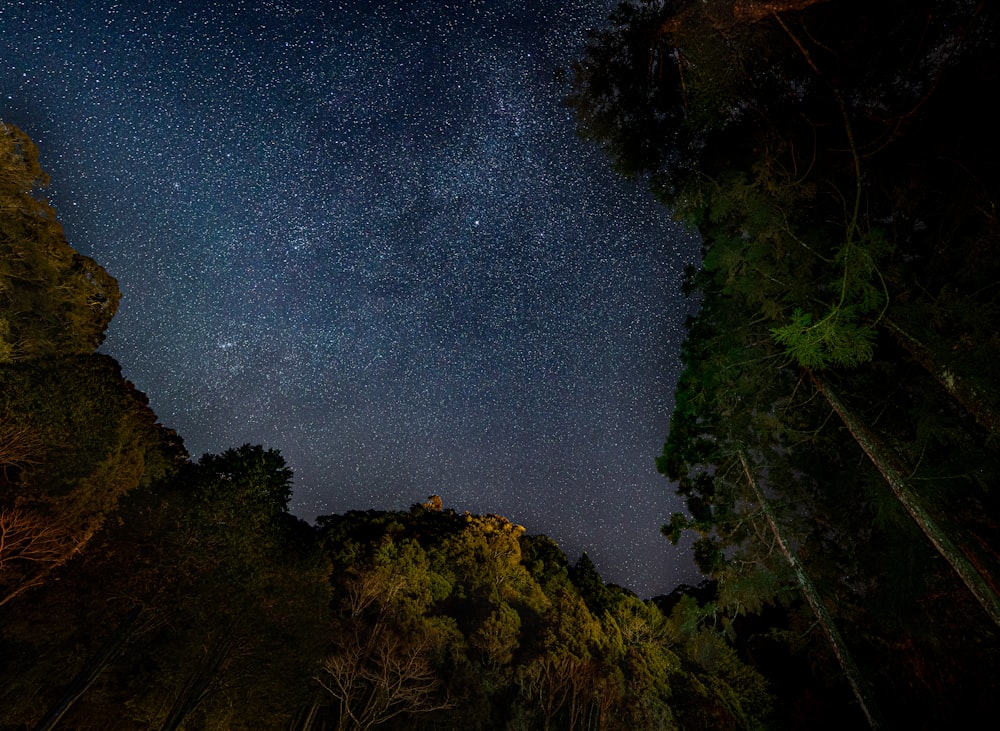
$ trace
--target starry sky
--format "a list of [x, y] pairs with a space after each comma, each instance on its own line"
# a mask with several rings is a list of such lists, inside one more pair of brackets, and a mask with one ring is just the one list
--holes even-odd
[[572, 113], [559, 104], [568, 89], [559, 74], [581, 51], [587, 29], [600, 26], [612, 5], [607, 0], [267, 1], [51, 2], [33, 0], [0, 4], [0, 117], [33, 137], [54, 183], [47, 192], [75, 248], [99, 261], [119, 282], [124, 297], [103, 349], [118, 359], [165, 424], [178, 430], [194, 456], [250, 442], [279, 449], [295, 472], [293, 510], [303, 518], [355, 509], [404, 509], [434, 493], [455, 510], [499, 514], [558, 541], [573, 561], [586, 549], [604, 578], [650, 596], [699, 579], [687, 549], [671, 546], [658, 529], [682, 503], [653, 464], [667, 433], [685, 317], [690, 307], [678, 291], [682, 270], [697, 254], [697, 244], [639, 184], [615, 177], [601, 151], [575, 138]]

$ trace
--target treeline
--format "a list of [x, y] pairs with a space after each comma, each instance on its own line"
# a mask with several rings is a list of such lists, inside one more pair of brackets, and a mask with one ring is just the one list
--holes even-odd
[[288, 513], [293, 474], [277, 451], [249, 445], [190, 460], [178, 435], [158, 423], [144, 396], [124, 379], [114, 359], [94, 353], [118, 303], [117, 284], [99, 265], [71, 250], [51, 208], [35, 195], [45, 181], [33, 143], [19, 129], [0, 126], [0, 729], [100, 731], [111, 729], [691, 729], [762, 728], [770, 715], [771, 698], [764, 679], [729, 644], [712, 606], [682, 592], [654, 604], [603, 582], [586, 554], [573, 566], [554, 543], [498, 516], [456, 513], [435, 497], [404, 512], [354, 512], [305, 523]]
[[[763, 631], [787, 637], [828, 681], [830, 697], [806, 699], [779, 668], [767, 669], [778, 695], [779, 719], [793, 726], [945, 727], [997, 717], [1000, 607], [1000, 221], [997, 217], [1000, 142], [983, 98], [1000, 82], [996, 5], [962, 0], [778, 0], [623, 0], [573, 69], [572, 106], [582, 135], [602, 145], [622, 173], [642, 177], [676, 216], [701, 232], [704, 258], [684, 283], [701, 308], [689, 322], [674, 413], [659, 467], [686, 500], [687, 512], [674, 515], [663, 531], [674, 541], [693, 532], [699, 568], [719, 582], [718, 611], [729, 621], [744, 622], [744, 642]], [[777, 608], [780, 621], [746, 630], [751, 617]], [[838, 717], [837, 692], [859, 712], [854, 721]]]

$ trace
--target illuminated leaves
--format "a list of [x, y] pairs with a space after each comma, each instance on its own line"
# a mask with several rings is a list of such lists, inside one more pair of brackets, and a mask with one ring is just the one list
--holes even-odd
[[792, 316], [791, 323], [771, 330], [772, 334], [778, 344], [785, 346], [787, 354], [804, 368], [818, 369], [834, 366], [855, 367], [871, 360], [876, 333], [873, 327], [858, 324], [857, 317], [852, 309], [845, 308], [829, 313], [817, 322], [813, 322], [812, 315], [797, 307]]
[[103, 341], [104, 331], [115, 314], [120, 296], [116, 281], [94, 261], [71, 248], [52, 208], [45, 202], [32, 196], [35, 189], [47, 185], [48, 179], [39, 166], [37, 148], [23, 132], [0, 121], [0, 363], [61, 354], [92, 353]]

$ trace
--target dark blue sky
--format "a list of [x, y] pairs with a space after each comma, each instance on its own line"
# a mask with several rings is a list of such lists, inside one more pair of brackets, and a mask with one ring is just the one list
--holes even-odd
[[23, 128], [38, 144], [54, 183], [49, 192], [74, 247], [100, 261], [119, 281], [124, 297], [105, 346], [195, 455], [252, 442], [279, 449], [296, 472], [293, 509], [304, 517], [355, 509], [404, 509], [436, 492], [454, 509], [498, 513], [557, 540], [572, 559], [587, 549], [604, 578], [649, 596], [697, 578], [689, 554], [670, 545], [657, 530], [681, 503], [653, 465], [666, 434], [687, 305], [678, 293], [681, 273], [697, 245], [641, 187], [615, 177], [601, 152], [575, 139], [571, 114], [558, 103], [566, 89], [554, 74], [579, 54], [587, 28], [601, 24], [608, 2], [295, 2], [33, 2], [0, 7], [0, 118]]

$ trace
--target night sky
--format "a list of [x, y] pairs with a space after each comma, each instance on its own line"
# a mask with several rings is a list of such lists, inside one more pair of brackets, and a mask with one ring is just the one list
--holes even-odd
[[455, 510], [501, 514], [557, 541], [573, 560], [586, 549], [604, 578], [650, 596], [699, 579], [688, 552], [660, 537], [659, 527], [681, 503], [653, 463], [666, 436], [688, 303], [679, 294], [681, 271], [696, 256], [697, 244], [640, 185], [617, 178], [601, 151], [575, 138], [572, 114], [558, 102], [568, 89], [555, 73], [579, 55], [587, 28], [600, 26], [612, 4], [606, 1], [308, 2], [30, 2], [0, 4], [0, 117], [33, 137], [54, 183], [48, 191], [73, 246], [100, 262], [119, 282], [124, 297], [103, 349], [121, 361], [126, 376], [148, 394], [161, 422], [178, 430], [193, 456], [254, 442], [279, 449], [295, 472], [294, 511], [305, 518], [357, 509], [404, 509], [434, 493]]

